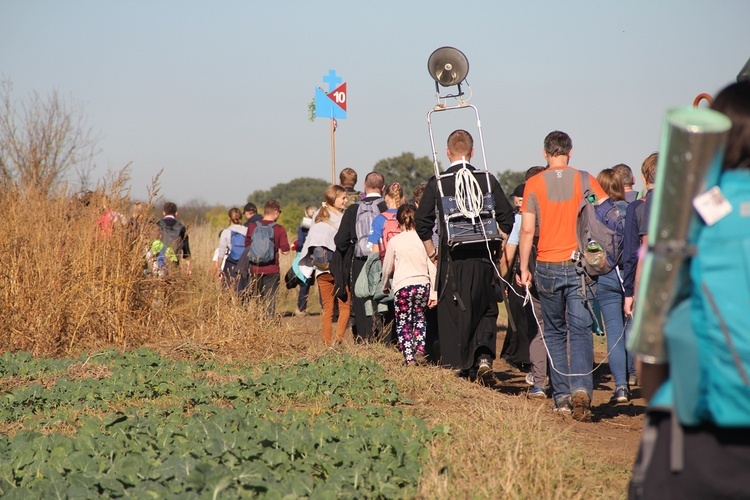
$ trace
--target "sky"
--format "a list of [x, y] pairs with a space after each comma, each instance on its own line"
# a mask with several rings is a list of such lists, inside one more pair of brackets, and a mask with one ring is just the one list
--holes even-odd
[[[654, 0], [394, 1], [361, 2], [300, 0], [254, 1], [54, 0], [0, 0], [0, 79], [13, 82], [13, 99], [21, 103], [34, 91], [47, 96], [53, 91], [80, 106], [97, 142], [94, 181], [127, 167], [131, 178], [131, 197], [144, 200], [153, 177], [161, 170], [160, 191], [166, 200], [242, 206], [251, 192], [304, 176], [330, 180], [332, 163], [330, 122], [326, 119], [308, 120], [308, 108], [317, 87], [329, 88], [322, 78], [334, 69], [347, 85], [347, 117], [338, 121], [335, 142], [335, 171], [351, 166], [359, 173], [360, 183], [378, 161], [405, 153], [433, 157], [426, 115], [437, 102], [434, 83], [426, 68], [432, 51], [446, 45], [460, 49], [469, 61], [467, 97], [479, 109], [486, 161], [490, 172], [523, 171], [542, 162], [543, 137], [553, 129], [568, 132], [573, 141], [572, 166], [593, 172], [625, 162], [638, 174], [642, 161], [657, 148], [666, 110], [676, 106], [689, 106], [700, 92], [713, 95], [733, 81], [750, 56], [750, 0]], [[460, 111], [432, 114], [437, 156], [445, 167], [445, 138], [452, 129], [465, 128], [478, 139], [477, 121], [471, 113]]]

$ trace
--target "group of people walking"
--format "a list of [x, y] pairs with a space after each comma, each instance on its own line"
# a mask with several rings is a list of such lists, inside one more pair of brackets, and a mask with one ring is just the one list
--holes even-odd
[[[723, 497], [746, 498], [750, 488], [705, 472], [731, 470], [730, 477], [740, 477], [750, 460], [750, 401], [746, 371], [750, 371], [750, 353], [746, 310], [715, 302], [705, 282], [688, 282], [688, 290], [677, 296], [665, 324], [669, 364], [646, 365], [637, 374], [635, 356], [627, 349], [634, 311], [640, 263], [648, 243], [648, 230], [659, 154], [648, 154], [640, 169], [645, 192], [636, 193], [633, 170], [623, 163], [601, 170], [596, 177], [571, 167], [573, 144], [569, 135], [559, 130], [546, 135], [543, 145], [544, 166], [531, 167], [508, 199], [494, 176], [472, 166], [473, 138], [463, 129], [449, 135], [446, 152], [450, 165], [446, 171], [423, 182], [408, 198], [398, 181], [389, 183], [379, 171], [366, 174], [363, 193], [356, 191], [357, 173], [348, 167], [341, 172], [339, 184], [326, 188], [320, 207], [308, 206], [298, 233], [298, 252], [293, 268], [302, 285], [295, 313], [304, 315], [310, 286], [316, 282], [322, 305], [322, 334], [325, 345], [342, 342], [350, 325], [356, 342], [379, 341], [397, 344], [408, 366], [431, 362], [487, 383], [493, 379], [492, 363], [496, 358], [498, 302], [504, 299], [508, 314], [508, 330], [501, 356], [516, 366], [528, 366], [529, 398], [552, 398], [552, 410], [590, 422], [594, 367], [593, 333], [602, 329], [606, 335], [609, 365], [614, 381], [613, 403], [628, 402], [634, 386], [641, 384], [644, 397], [654, 396], [630, 491], [633, 498], [669, 495], [709, 497], [716, 491]], [[731, 119], [726, 158], [715, 188], [726, 191], [711, 194], [710, 213], [687, 260], [693, 280], [719, 269], [740, 297], [750, 296], [746, 254], [735, 262], [709, 253], [725, 246], [739, 254], [748, 252], [748, 171], [750, 167], [750, 82], [738, 82], [721, 92], [713, 106]], [[245, 206], [245, 224], [238, 208], [229, 210], [230, 226], [221, 232], [214, 272], [243, 296], [256, 295], [266, 299], [267, 314], [273, 314], [280, 281], [279, 255], [290, 251], [286, 230], [276, 223], [282, 210], [277, 201], [269, 200], [260, 215], [252, 202]], [[596, 219], [610, 229], [613, 241], [606, 245], [612, 268], [596, 275], [581, 265], [582, 244], [576, 231], [585, 191], [594, 197]], [[159, 255], [167, 238], [180, 242], [179, 255], [189, 260], [188, 237], [176, 218], [176, 205], [167, 203], [151, 252]], [[673, 340], [694, 330], [701, 350]], [[456, 238], [455, 228], [469, 221], [476, 238]], [[686, 348], [695, 364], [687, 389], [681, 378], [687, 373]], [[489, 221], [501, 232], [502, 239], [477, 230]], [[482, 205], [476, 212], [466, 211], [464, 198]], [[600, 251], [599, 242], [590, 241], [589, 251]], [[164, 258], [177, 261], [173, 251]], [[700, 461], [709, 456], [711, 468]]]
[[[598, 300], [609, 341], [610, 366], [616, 382], [614, 400], [627, 402], [635, 376], [633, 358], [625, 348], [629, 322], [625, 307], [632, 307], [632, 285], [628, 293], [646, 223], [641, 209], [649, 195], [634, 198], [632, 171], [625, 165], [603, 170], [596, 179], [586, 173], [603, 217], [609, 217], [618, 235], [618, 265], [608, 274], [594, 278], [584, 275], [577, 264], [576, 216], [583, 193], [578, 171], [569, 166], [573, 142], [565, 132], [553, 131], [543, 141], [546, 166], [529, 169], [526, 183], [513, 190], [514, 207], [494, 176], [471, 166], [475, 143], [466, 130], [456, 130], [448, 137], [446, 153], [451, 165], [438, 178], [433, 177], [416, 188], [410, 203], [399, 182], [387, 184], [381, 172], [369, 172], [364, 180], [364, 193], [356, 192], [357, 173], [348, 167], [340, 173], [340, 184], [327, 187], [320, 208], [308, 207], [300, 227], [295, 268], [302, 275], [297, 314], [304, 314], [310, 283], [317, 283], [322, 307], [321, 320], [323, 341], [327, 345], [342, 341], [350, 324], [355, 341], [379, 341], [398, 344], [407, 365], [431, 362], [459, 370], [462, 375], [488, 382], [494, 378], [492, 367], [497, 352], [498, 285], [507, 303], [511, 326], [507, 334], [518, 350], [525, 352], [530, 368], [531, 397], [546, 397], [551, 388], [555, 411], [572, 412], [575, 418], [589, 420], [593, 365], [594, 300]], [[275, 223], [281, 209], [273, 199], [265, 204], [263, 217], [253, 214], [254, 206], [246, 206], [247, 222], [242, 226], [239, 209], [229, 210], [231, 225], [221, 233], [218, 254], [227, 256], [220, 274], [241, 293], [250, 290], [268, 301], [268, 313], [274, 312], [274, 298], [280, 282], [278, 254], [290, 251], [285, 230]], [[454, 199], [465, 174], [472, 177], [485, 195], [491, 192], [492, 219], [505, 238], [483, 238], [458, 244], [449, 240], [444, 197]], [[243, 263], [258, 227], [273, 227], [271, 240], [274, 250], [271, 262]], [[642, 167], [646, 187], [653, 186], [656, 156], [651, 154]]]

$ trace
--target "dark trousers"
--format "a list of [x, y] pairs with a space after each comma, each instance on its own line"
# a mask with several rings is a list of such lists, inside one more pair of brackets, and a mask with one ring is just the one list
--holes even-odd
[[259, 274], [255, 275], [250, 275], [248, 288], [244, 291], [251, 294], [249, 295], [259, 300], [266, 304], [266, 312], [267, 316], [273, 316], [275, 313], [276, 299], [280, 283], [280, 274]]
[[310, 286], [305, 284], [301, 284], [299, 289], [299, 293], [297, 301], [297, 309], [300, 311], [305, 311], [307, 308], [307, 303], [310, 290]]
[[[673, 421], [670, 412], [653, 412], [648, 414], [644, 428], [642, 444], [637, 457], [627, 495], [631, 499], [706, 499], [711, 498], [734, 499], [750, 499], [750, 481], [747, 474], [750, 469], [750, 428], [719, 428], [707, 423], [696, 427], [687, 427]], [[682, 470], [672, 470], [675, 463], [671, 454], [676, 451], [676, 458], [683, 461]], [[682, 433], [682, 449], [673, 448], [673, 442]]]

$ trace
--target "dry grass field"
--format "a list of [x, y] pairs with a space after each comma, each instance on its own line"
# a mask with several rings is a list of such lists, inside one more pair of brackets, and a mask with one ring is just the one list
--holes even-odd
[[[0, 198], [0, 210], [4, 219], [0, 228], [0, 331], [6, 332], [0, 339], [1, 352], [27, 351], [42, 358], [94, 353], [112, 347], [124, 351], [145, 345], [170, 358], [232, 363], [293, 362], [302, 358], [316, 360], [333, 352], [375, 360], [411, 402], [403, 411], [424, 420], [430, 426], [444, 426], [448, 432], [432, 440], [423, 465], [416, 496], [423, 498], [623, 498], [640, 435], [645, 401], [636, 397], [630, 404], [615, 406], [608, 402], [613, 386], [605, 363], [595, 374], [594, 422], [584, 424], [552, 412], [550, 399], [543, 402], [526, 398], [525, 376], [499, 359], [493, 364], [497, 381], [487, 388], [460, 378], [452, 371], [431, 366], [414, 368], [403, 366], [401, 354], [389, 346], [354, 344], [348, 331], [345, 343], [332, 351], [322, 345], [317, 290], [310, 295], [310, 316], [294, 317], [297, 289], [280, 291], [276, 318], [265, 319], [258, 304], [241, 305], [211, 274], [213, 252], [218, 240], [216, 227], [190, 227], [193, 276], [173, 275], [166, 281], [144, 276], [142, 268], [146, 239], [144, 229], [118, 225], [110, 236], [102, 236], [95, 221], [103, 211], [103, 198], [86, 206], [71, 198], [48, 199], [28, 193], [7, 193]], [[114, 192], [110, 208], [124, 214], [130, 209]], [[597, 363], [606, 356], [604, 338], [595, 338]], [[506, 329], [503, 315], [498, 322], [498, 352]], [[282, 257], [282, 272], [290, 266], [291, 256]]]

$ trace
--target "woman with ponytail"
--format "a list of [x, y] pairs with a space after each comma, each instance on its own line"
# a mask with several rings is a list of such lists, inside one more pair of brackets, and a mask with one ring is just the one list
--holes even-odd
[[342, 343], [350, 314], [350, 300], [343, 301], [337, 297], [333, 276], [330, 271], [330, 262], [336, 247], [334, 238], [341, 222], [342, 215], [347, 202], [347, 195], [345, 189], [338, 185], [331, 185], [326, 190], [324, 196], [325, 200], [314, 219], [301, 252], [304, 258], [311, 255], [323, 308], [321, 317], [323, 340], [326, 345], [331, 345], [333, 341], [333, 320], [336, 301], [338, 301], [339, 319], [336, 330], [336, 342]]
[[[238, 274], [237, 264], [245, 248], [245, 238], [248, 228], [241, 224], [242, 214], [239, 208], [233, 207], [228, 212], [230, 226], [222, 231], [220, 234], [219, 246], [216, 251], [214, 261], [214, 271], [217, 277], [222, 279], [225, 286], [230, 286], [235, 289], [237, 288], [239, 279]], [[242, 290], [237, 290], [239, 294]]]

